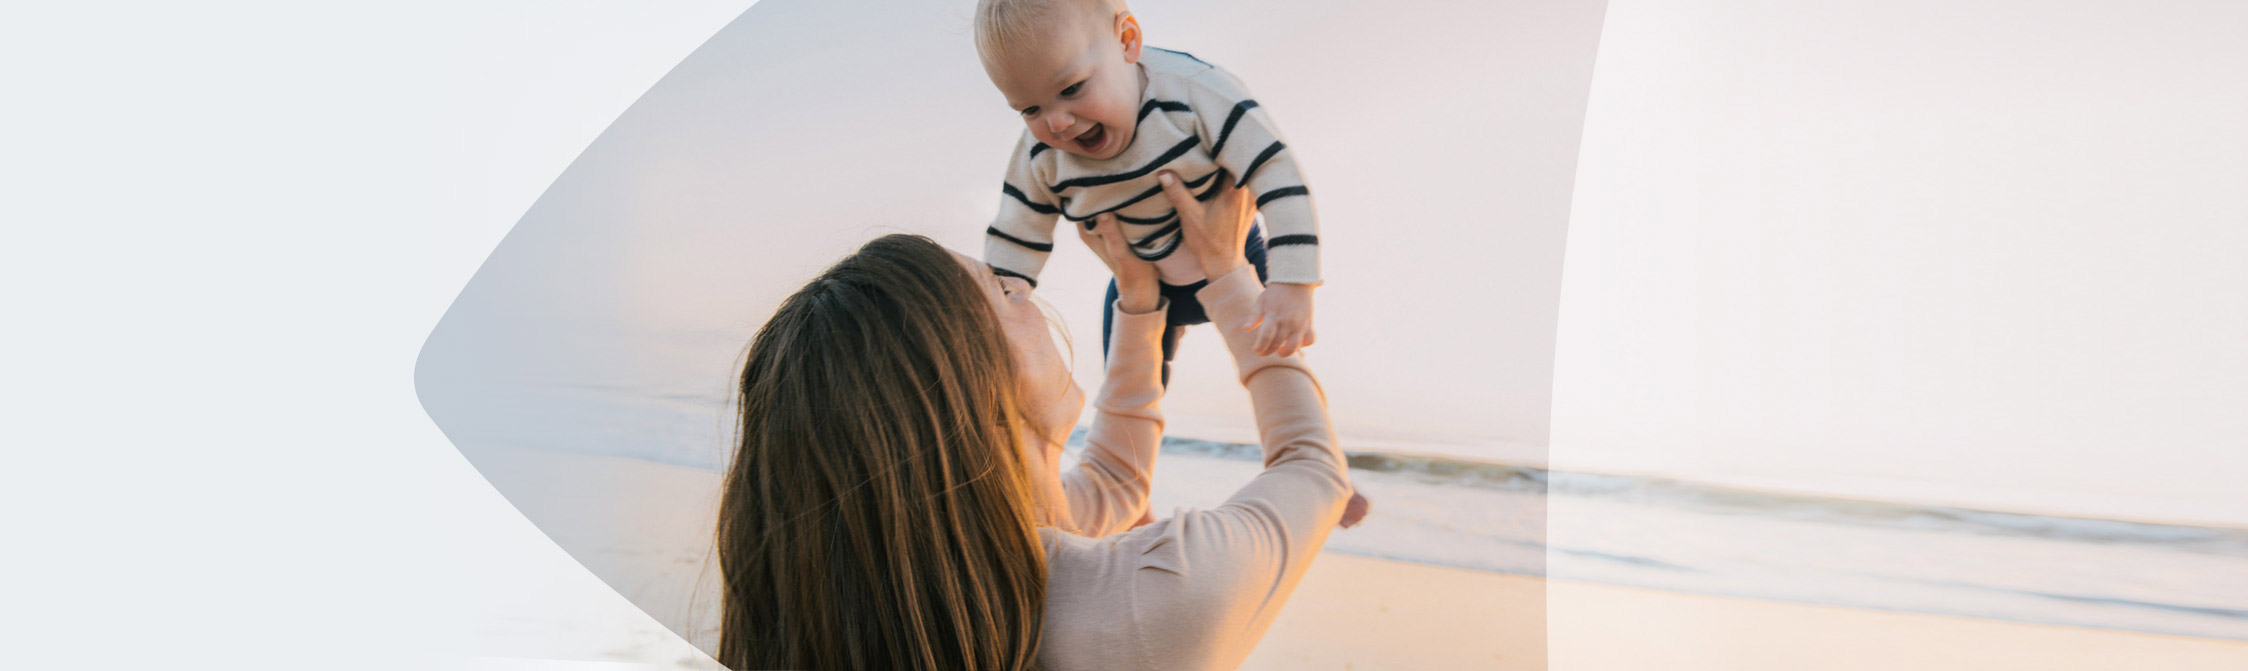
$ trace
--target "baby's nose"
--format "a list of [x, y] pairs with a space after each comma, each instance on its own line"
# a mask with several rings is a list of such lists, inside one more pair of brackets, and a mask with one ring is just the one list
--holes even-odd
[[1051, 132], [1060, 133], [1074, 126], [1075, 122], [1074, 115], [1064, 111], [1057, 110], [1048, 113], [1045, 117]]

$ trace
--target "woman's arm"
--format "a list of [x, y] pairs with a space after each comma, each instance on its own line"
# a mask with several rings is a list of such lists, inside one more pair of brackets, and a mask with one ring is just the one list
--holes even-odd
[[1147, 512], [1152, 473], [1164, 426], [1161, 412], [1160, 341], [1166, 320], [1152, 265], [1131, 254], [1113, 219], [1103, 214], [1093, 230], [1079, 230], [1080, 237], [1116, 274], [1119, 294], [1114, 313], [1104, 380], [1094, 402], [1096, 413], [1086, 437], [1087, 448], [1078, 466], [1062, 474], [1063, 488], [1069, 501], [1075, 534], [1097, 537], [1127, 530]]
[[1223, 187], [1205, 208], [1172, 179], [1166, 191], [1180, 211], [1187, 242], [1212, 280], [1198, 295], [1234, 358], [1240, 379], [1251, 396], [1264, 452], [1265, 469], [1217, 509], [1188, 512], [1145, 531], [1133, 587], [1140, 647], [1152, 668], [1233, 668], [1247, 656], [1275, 618], [1341, 515], [1351, 491], [1346, 464], [1327, 417], [1324, 394], [1300, 355], [1282, 356], [1256, 355], [1254, 321], [1261, 288], [1253, 271], [1239, 256], [1253, 210], [1239, 190]]

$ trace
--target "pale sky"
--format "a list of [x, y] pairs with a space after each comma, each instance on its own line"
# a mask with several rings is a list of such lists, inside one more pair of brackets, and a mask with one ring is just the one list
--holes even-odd
[[[1150, 44], [1188, 51], [1239, 74], [1279, 123], [1317, 198], [1328, 284], [1317, 293], [1320, 344], [1310, 350], [1347, 448], [1426, 451], [1823, 492], [2067, 513], [2248, 523], [2248, 501], [2230, 484], [2248, 473], [2239, 438], [2248, 432], [2247, 302], [2248, 208], [2236, 186], [2248, 183], [2248, 93], [2219, 85], [2246, 63], [2237, 5], [2175, 2], [2164, 11], [2012, 1], [1963, 9], [1942, 3], [1613, 3], [1603, 37], [1598, 7], [1441, 2], [1414, 5], [1308, 0], [1275, 12], [1235, 3], [1135, 2]], [[463, 294], [425, 353], [423, 393], [441, 422], [505, 436], [532, 430], [613, 450], [710, 451], [724, 440], [723, 414], [692, 401], [724, 393], [742, 343], [781, 298], [857, 244], [886, 231], [920, 232], [976, 256], [1019, 123], [983, 76], [967, 36], [967, 3], [767, 1], [718, 35], [635, 104], [542, 196]], [[1176, 435], [1246, 440], [1247, 402], [1207, 328], [1188, 337], [1166, 405]], [[1083, 386], [1098, 388], [1101, 267], [1065, 234], [1038, 292], [1066, 321]], [[479, 391], [497, 383], [547, 386], [550, 403], [508, 400]], [[656, 393], [645, 408], [587, 407], [602, 389]]]
[[[537, 384], [645, 388], [683, 395], [722, 393], [742, 343], [784, 295], [858, 244], [885, 231], [917, 231], [977, 257], [998, 201], [1003, 167], [1021, 125], [982, 72], [969, 37], [966, 2], [809, 3], [780, 0], [759, 4], [666, 77], [587, 150], [529, 212], [464, 294], [433, 341], [431, 353], [485, 373], [424, 389], [505, 380]], [[1403, 6], [1316, 0], [1251, 7], [1183, 2], [1135, 3], [1150, 44], [1193, 52], [1240, 75], [1276, 121], [1306, 172], [1320, 212], [1327, 284], [1318, 292], [1319, 342], [1310, 352], [1327, 388], [1337, 426], [1353, 450], [1407, 449], [1523, 461], [1543, 460], [1560, 255], [1579, 123], [1599, 22], [1598, 8], [1558, 2], [1543, 10], [1436, 1], [1417, 6], [1429, 20], [1409, 28], [1384, 20]], [[1183, 346], [1166, 407], [1174, 434], [1251, 440], [1247, 401], [1214, 335], [1198, 328]], [[1065, 231], [1037, 291], [1067, 323], [1082, 386], [1099, 387], [1101, 298], [1107, 271]], [[506, 417], [523, 407], [452, 418], [574, 435], [614, 433], [582, 412]], [[447, 367], [424, 364], [425, 375], [446, 375]]]
[[1591, 100], [1568, 246], [1558, 353], [1552, 456], [1557, 464], [1779, 487], [2056, 512], [2248, 524], [2248, 311], [2248, 123], [2247, 7], [2238, 3], [1669, 2], [1612, 1]]

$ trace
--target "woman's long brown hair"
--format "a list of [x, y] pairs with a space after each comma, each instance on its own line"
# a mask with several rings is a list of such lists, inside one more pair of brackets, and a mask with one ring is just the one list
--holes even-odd
[[870, 242], [789, 297], [753, 339], [741, 376], [739, 446], [726, 477], [715, 533], [724, 593], [718, 660], [732, 669], [941, 669], [1008, 670], [1033, 668], [1041, 627], [1047, 567], [1036, 529], [1034, 494], [1020, 444], [1025, 418], [1017, 399], [1014, 358], [979, 282], [943, 248], [923, 236], [889, 235]]

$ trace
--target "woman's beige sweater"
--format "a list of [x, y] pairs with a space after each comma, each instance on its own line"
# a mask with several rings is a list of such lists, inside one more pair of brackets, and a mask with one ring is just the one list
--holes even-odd
[[1117, 311], [1107, 369], [1081, 464], [1062, 475], [1074, 523], [1070, 529], [1040, 529], [1050, 568], [1040, 658], [1044, 669], [1162, 670], [1233, 669], [1245, 659], [1279, 612], [1339, 518], [1351, 490], [1344, 459], [1327, 418], [1323, 392], [1300, 356], [1259, 356], [1252, 351], [1254, 332], [1242, 330], [1262, 290], [1252, 269], [1245, 266], [1211, 282], [1197, 294], [1233, 355], [1240, 379], [1252, 397], [1266, 469], [1215, 510], [1185, 510], [1168, 519], [1130, 530], [1145, 510], [1153, 464], [1162, 434], [1160, 366], [1163, 311], [1137, 315]]

